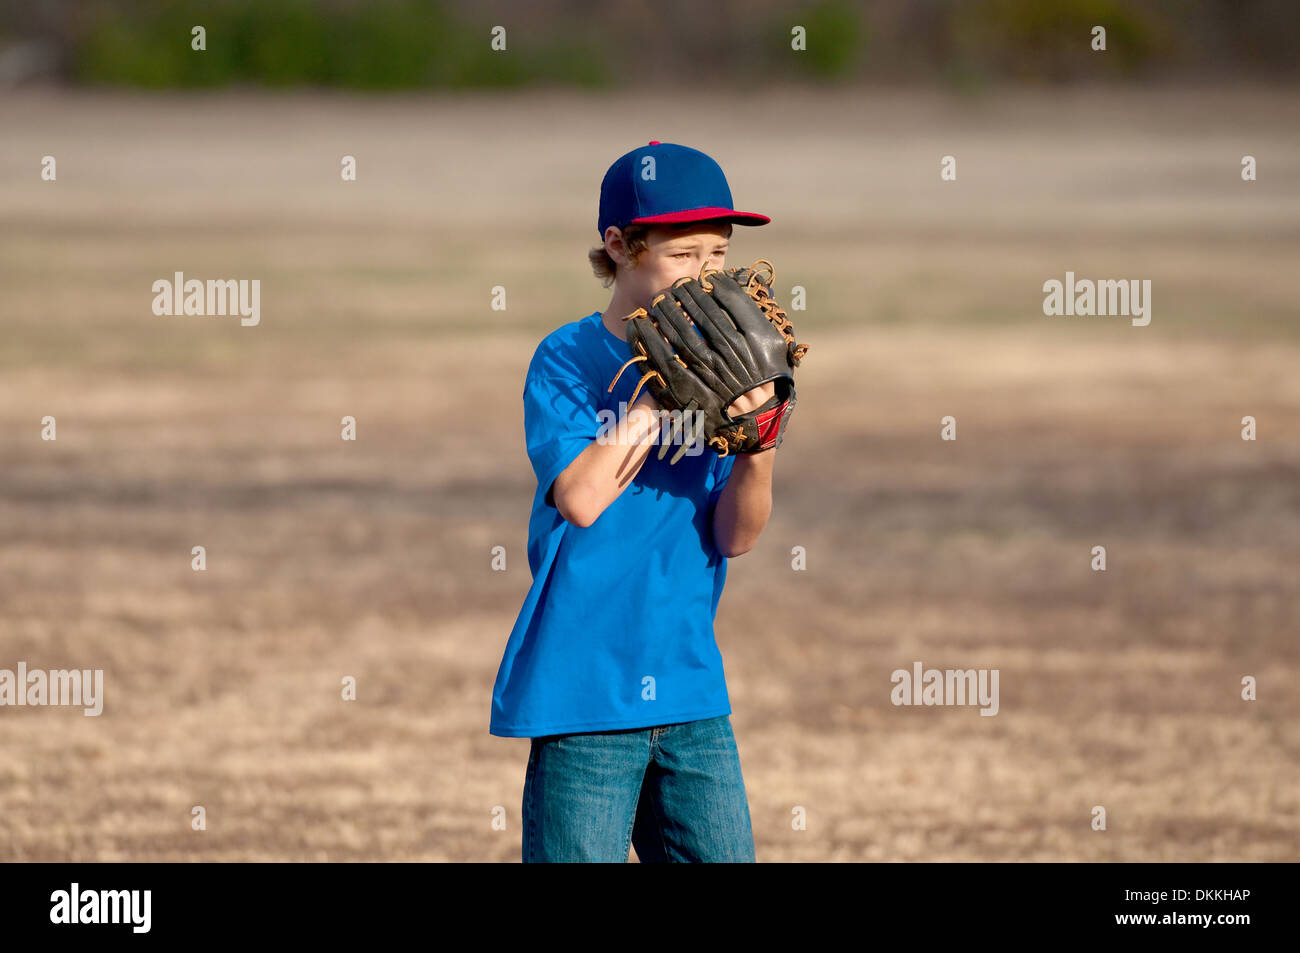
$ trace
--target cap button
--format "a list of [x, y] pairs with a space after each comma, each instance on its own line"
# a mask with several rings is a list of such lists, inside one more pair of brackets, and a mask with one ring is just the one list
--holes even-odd
[[652, 140], [647, 144], [652, 146], [661, 144], [661, 142], [657, 140]]

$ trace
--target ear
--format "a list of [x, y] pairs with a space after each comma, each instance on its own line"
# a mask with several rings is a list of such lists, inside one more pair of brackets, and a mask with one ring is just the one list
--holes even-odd
[[607, 254], [617, 265], [626, 267], [629, 263], [626, 249], [621, 230], [614, 226], [610, 226], [605, 230], [604, 241], [604, 246]]

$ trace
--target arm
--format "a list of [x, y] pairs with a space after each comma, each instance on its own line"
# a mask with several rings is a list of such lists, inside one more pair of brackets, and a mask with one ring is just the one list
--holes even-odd
[[655, 413], [661, 406], [646, 389], [628, 410], [626, 442], [593, 440], [553, 482], [552, 497], [562, 517], [572, 524], [582, 527], [590, 526], [633, 480], [655, 443], [658, 425]]
[[[713, 531], [719, 550], [728, 558], [742, 555], [753, 547], [769, 519], [772, 507], [771, 486], [775, 455], [775, 448], [761, 452], [737, 455], [729, 478], [719, 497], [712, 518]], [[727, 409], [733, 413], [744, 413], [760, 406], [774, 395], [774, 385], [770, 383], [746, 392]]]
[[713, 514], [713, 530], [719, 550], [728, 558], [742, 555], [753, 547], [768, 521], [772, 507], [771, 486], [775, 449], [737, 456], [730, 476], [720, 495]]

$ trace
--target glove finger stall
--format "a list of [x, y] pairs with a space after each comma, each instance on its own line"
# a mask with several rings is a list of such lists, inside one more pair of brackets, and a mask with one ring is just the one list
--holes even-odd
[[651, 309], [659, 320], [659, 330], [688, 366], [713, 391], [721, 397], [733, 389], [730, 372], [721, 357], [710, 349], [691, 324], [686, 313], [678, 306], [672, 296], [666, 295], [656, 300]]
[[747, 343], [727, 310], [695, 280], [675, 286], [672, 291], [699, 328], [702, 335], [727, 368], [732, 378], [730, 382], [737, 395], [753, 387], [758, 370]]

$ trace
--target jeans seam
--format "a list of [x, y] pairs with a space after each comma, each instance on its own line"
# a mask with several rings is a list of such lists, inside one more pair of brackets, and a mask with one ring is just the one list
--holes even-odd
[[533, 782], [535, 778], [535, 741], [531, 749], [526, 774], [524, 797], [526, 816], [524, 826], [524, 862], [531, 862], [534, 845], [534, 834], [536, 827]]
[[[636, 818], [637, 808], [635, 805], [632, 812], [632, 819], [626, 833], [624, 849], [622, 857], [623, 862], [627, 863], [632, 843], [632, 837]], [[639, 794], [638, 796], [638, 806], [639, 804]]]
[[669, 853], [668, 846], [664, 832], [664, 828], [657, 805], [652, 798], [650, 805], [650, 812], [654, 820], [654, 827], [659, 844], [659, 849], [662, 856], [670, 863], [673, 859]]
[[632, 845], [632, 840], [640, 804], [640, 797], [644, 790], [645, 780], [653, 763], [653, 750], [656, 745], [657, 739], [656, 733], [662, 728], [656, 727], [651, 729], [645, 767], [643, 772], [641, 786], [637, 793], [637, 797], [631, 813], [631, 820], [626, 833], [623, 859], [626, 863]]

